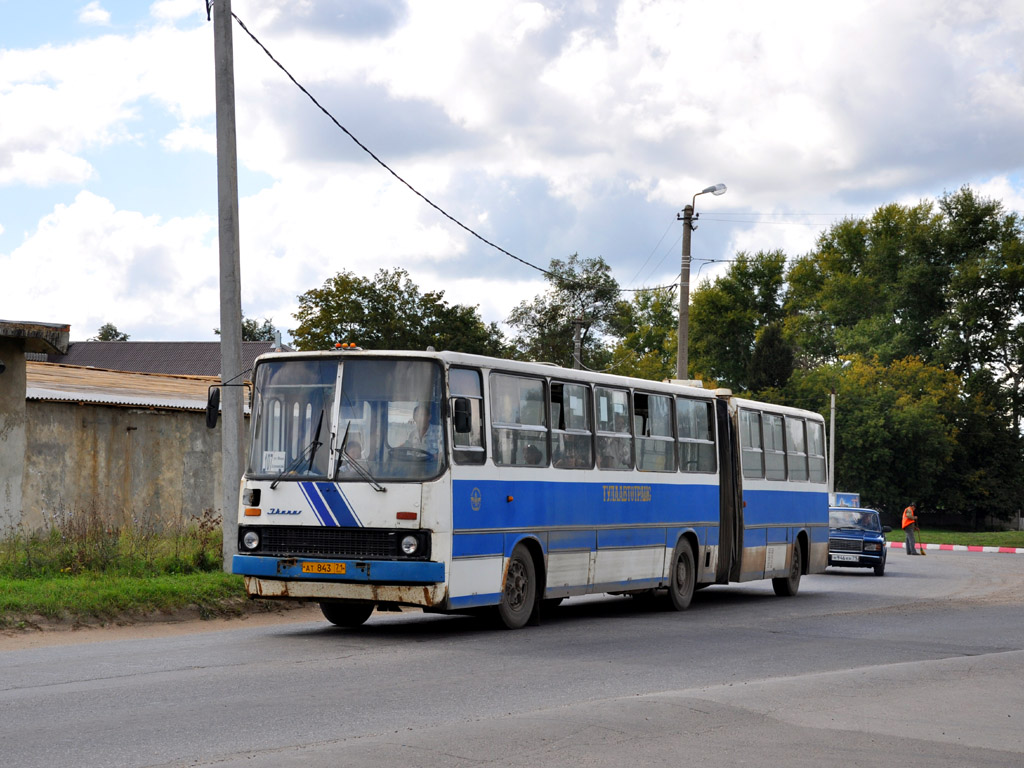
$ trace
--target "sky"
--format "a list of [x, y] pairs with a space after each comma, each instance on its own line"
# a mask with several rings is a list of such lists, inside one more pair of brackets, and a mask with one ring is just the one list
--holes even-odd
[[[694, 280], [719, 275], [736, 252], [782, 249], [791, 259], [812, 250], [818, 234], [845, 217], [868, 215], [880, 205], [933, 200], [966, 184], [1012, 211], [1024, 211], [1024, 3], [1014, 0], [787, 2], [656, 0], [430, 0], [232, 0], [233, 12], [346, 128], [413, 186], [461, 222], [515, 255], [541, 267], [572, 254], [605, 259], [622, 288], [674, 284], [680, 270], [681, 210], [705, 187], [724, 182], [727, 193], [696, 197], [698, 221], [692, 240]], [[0, 319], [71, 324], [71, 340], [89, 339], [108, 321], [135, 340], [214, 340], [219, 317], [213, 28], [202, 0], [48, 0], [44, 3], [0, 0]], [[423, 291], [442, 289], [448, 302], [478, 306], [484, 320], [502, 322], [513, 307], [545, 290], [544, 276], [471, 237], [413, 195], [332, 124], [235, 24], [233, 31], [239, 186], [242, 309], [248, 318], [270, 318], [288, 339], [300, 295], [343, 270], [370, 277], [380, 268], [404, 267]]]

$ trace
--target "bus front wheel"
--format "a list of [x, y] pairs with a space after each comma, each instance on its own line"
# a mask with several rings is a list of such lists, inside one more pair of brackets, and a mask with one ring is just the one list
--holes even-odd
[[325, 618], [335, 626], [348, 628], [360, 626], [369, 618], [374, 609], [374, 603], [344, 603], [320, 602], [320, 608]]
[[695, 575], [695, 566], [693, 554], [688, 542], [682, 538], [677, 544], [673, 552], [672, 569], [668, 592], [671, 608], [677, 611], [683, 611], [689, 607], [694, 593], [696, 580]]
[[772, 578], [772, 584], [775, 594], [779, 596], [795, 596], [799, 588], [802, 570], [802, 550], [799, 542], [794, 542], [792, 552], [791, 565], [788, 577]]
[[507, 629], [519, 629], [527, 623], [532, 613], [536, 596], [536, 569], [532, 558], [524, 546], [520, 544], [513, 549], [508, 565], [503, 593], [498, 609], [498, 616]]

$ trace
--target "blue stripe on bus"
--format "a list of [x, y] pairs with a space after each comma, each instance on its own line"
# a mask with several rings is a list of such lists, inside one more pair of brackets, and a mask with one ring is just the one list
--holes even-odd
[[630, 483], [512, 481], [494, 480], [453, 480], [453, 528], [460, 529], [542, 528], [560, 526], [597, 527], [607, 525], [652, 524], [678, 525], [693, 521], [717, 520], [719, 516], [719, 490], [717, 485], [661, 484], [662, 476], [651, 476], [649, 483], [644, 477], [636, 477]]
[[744, 489], [743, 496], [744, 505], [743, 516], [745, 526], [784, 524], [799, 527], [806, 524], [827, 522], [827, 491], [796, 491], [785, 489], [785, 483], [780, 483], [781, 489], [761, 490], [750, 490]]
[[343, 527], [361, 527], [360, 523], [335, 484], [327, 482], [314, 483], [316, 487], [330, 511], [336, 525]]
[[[283, 558], [247, 555], [234, 555], [232, 563], [232, 573], [241, 575], [277, 579], [391, 584], [432, 584], [444, 582], [445, 576], [445, 565], [439, 562], [374, 560], [362, 561], [347, 560], [343, 561], [314, 558]], [[302, 562], [328, 562], [334, 564], [345, 563], [345, 574], [311, 574], [302, 572]]]
[[327, 508], [316, 489], [314, 483], [310, 482], [300, 482], [299, 485], [300, 490], [312, 508], [314, 513], [322, 526], [336, 526], [337, 524], [330, 515]]
[[616, 547], [645, 547], [666, 546], [666, 528], [643, 528], [641, 529], [623, 529], [601, 530], [597, 532], [597, 550]]
[[452, 557], [478, 556], [483, 555], [502, 555], [504, 550], [504, 535], [499, 533], [491, 534], [454, 534], [452, 542]]
[[553, 531], [548, 534], [548, 545], [549, 551], [570, 550], [586, 550], [593, 551], [596, 547], [596, 530], [573, 530], [571, 531]]

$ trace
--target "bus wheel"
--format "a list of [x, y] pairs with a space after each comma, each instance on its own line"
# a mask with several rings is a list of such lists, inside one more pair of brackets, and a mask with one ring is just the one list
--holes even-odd
[[772, 584], [775, 594], [779, 596], [794, 596], [798, 593], [802, 570], [802, 552], [799, 542], [794, 542], [792, 554], [790, 571], [788, 577], [772, 578]]
[[690, 604], [695, 590], [695, 565], [692, 551], [686, 539], [680, 539], [675, 548], [673, 553], [671, 577], [668, 592], [671, 607], [677, 611], [686, 610]]
[[498, 616], [507, 629], [520, 629], [527, 623], [533, 610], [536, 594], [536, 585], [535, 568], [532, 557], [521, 544], [515, 547], [509, 560], [502, 599], [498, 607]]
[[360, 626], [369, 618], [374, 609], [374, 603], [346, 603], [320, 602], [320, 608], [325, 618], [335, 626], [348, 628]]

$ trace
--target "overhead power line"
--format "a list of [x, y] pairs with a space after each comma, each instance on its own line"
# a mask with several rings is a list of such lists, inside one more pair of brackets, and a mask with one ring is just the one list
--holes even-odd
[[[551, 278], [557, 282], [571, 286], [586, 287], [592, 285], [585, 282], [572, 280], [530, 262], [514, 254], [485, 237], [450, 214], [413, 186], [386, 163], [364, 144], [350, 131], [300, 83], [233, 11], [231, 15], [249, 37], [285, 75], [334, 125], [351, 139], [355, 144], [398, 181], [428, 205], [461, 229], [497, 251], [518, 262]], [[674, 287], [678, 284], [641, 288], [619, 288], [619, 292], [631, 292], [650, 291]]]

